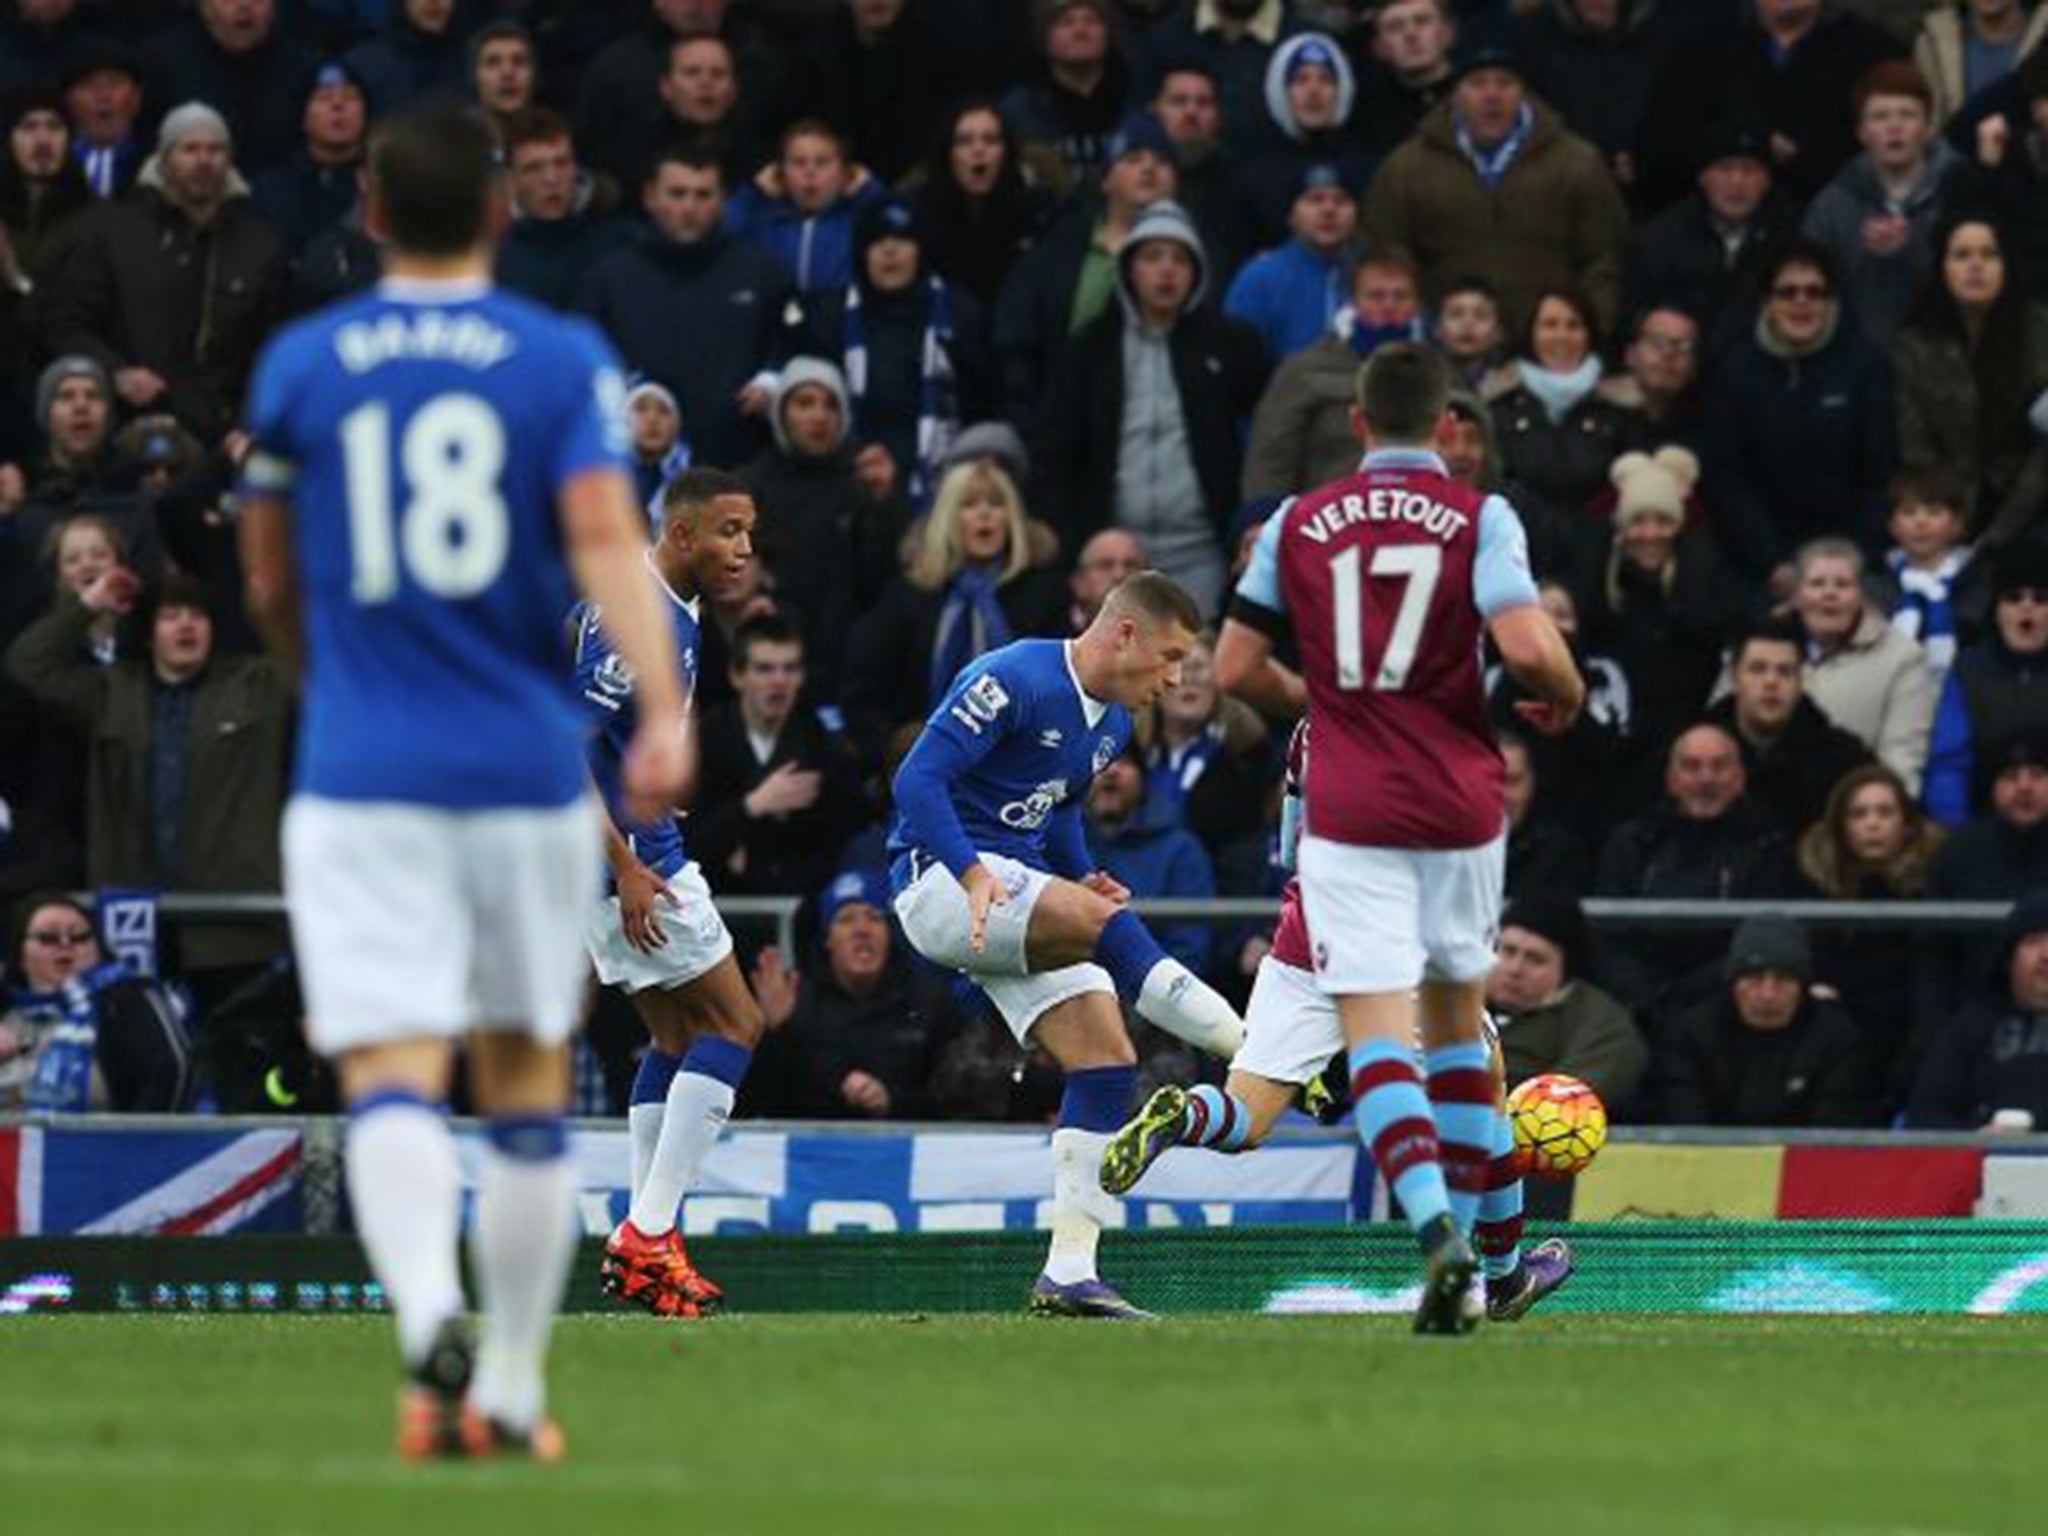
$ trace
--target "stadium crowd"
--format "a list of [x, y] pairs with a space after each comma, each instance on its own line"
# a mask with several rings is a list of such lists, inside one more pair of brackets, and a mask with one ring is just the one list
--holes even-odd
[[[1058, 1081], [894, 933], [880, 863], [891, 768], [959, 665], [1012, 638], [1076, 634], [1117, 580], [1149, 564], [1188, 585], [1214, 617], [1276, 499], [1350, 471], [1356, 366], [1389, 339], [1431, 340], [1463, 379], [1445, 455], [1453, 474], [1513, 499], [1547, 603], [1578, 647], [1593, 703], [1564, 739], [1516, 735], [1510, 684], [1495, 689], [1509, 769], [1509, 901], [1493, 993], [1512, 1076], [1557, 1069], [1591, 1080], [1620, 1119], [1775, 1126], [2048, 1122], [2048, 908], [2037, 898], [1993, 938], [1817, 932], [1766, 919], [1724, 935], [1587, 934], [1581, 897], [2019, 900], [2048, 882], [2048, 306], [2048, 12], [2014, 0], [1493, 0], [6, 0], [0, 30], [0, 895], [13, 905], [0, 1033], [0, 1109], [318, 1103], [277, 924], [207, 922], [167, 933], [164, 984], [137, 977], [64, 890], [274, 892], [295, 702], [243, 615], [233, 525], [241, 398], [256, 351], [280, 324], [377, 278], [360, 202], [364, 139], [380, 115], [438, 94], [473, 99], [498, 136], [511, 204], [499, 282], [600, 325], [635, 375], [627, 409], [644, 493], [691, 462], [739, 471], [762, 516], [753, 579], [710, 606], [701, 663], [702, 785], [687, 837], [715, 892], [808, 898], [801, 952], [748, 955], [771, 1033], [743, 1107], [792, 1116], [1045, 1118]], [[1201, 654], [1090, 793], [1101, 865], [1141, 896], [1271, 895], [1284, 724], [1219, 693]], [[1241, 1001], [1267, 935], [1193, 925], [1161, 941]], [[637, 1029], [600, 1007], [585, 1108], [621, 1102]], [[1196, 1064], [1154, 1046], [1152, 1071], [1187, 1078]]]

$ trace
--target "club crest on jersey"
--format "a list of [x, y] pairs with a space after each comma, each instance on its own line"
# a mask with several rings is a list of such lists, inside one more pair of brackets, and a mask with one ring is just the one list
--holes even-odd
[[1105, 737], [1099, 740], [1092, 759], [1092, 772], [1099, 774], [1117, 754], [1113, 738]]
[[1068, 787], [1067, 781], [1062, 778], [1042, 782], [1023, 800], [1004, 805], [998, 814], [1002, 822], [1013, 829], [1031, 831], [1040, 828], [1066, 798]]
[[987, 725], [993, 724], [1010, 700], [1008, 694], [994, 675], [986, 673], [965, 689], [950, 711], [952, 717], [974, 734], [979, 735]]
[[1063, 741], [1063, 733], [1057, 726], [1046, 729], [1040, 733], [1039, 742], [1042, 747], [1049, 749], [1057, 749]]
[[634, 676], [631, 669], [621, 656], [615, 652], [606, 656], [595, 672], [594, 681], [598, 689], [607, 696], [622, 697], [631, 695], [634, 684]]

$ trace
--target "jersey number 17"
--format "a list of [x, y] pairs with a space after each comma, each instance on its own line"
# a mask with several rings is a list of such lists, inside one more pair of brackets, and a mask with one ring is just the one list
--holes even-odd
[[511, 522], [498, 482], [506, 460], [506, 433], [496, 410], [477, 396], [452, 392], [434, 398], [411, 415], [398, 442], [398, 466], [408, 496], [394, 512], [399, 488], [393, 474], [391, 406], [374, 400], [355, 409], [340, 423], [352, 552], [351, 596], [359, 604], [383, 603], [398, 597], [402, 567], [415, 585], [439, 599], [460, 600], [477, 596], [495, 581], [510, 554]]
[[[1395, 578], [1402, 582], [1402, 594], [1388, 640], [1370, 685], [1374, 691], [1397, 692], [1403, 689], [1416, 658], [1442, 567], [1442, 550], [1431, 543], [1376, 546], [1368, 571], [1371, 576]], [[1331, 557], [1337, 687], [1348, 692], [1368, 688], [1364, 659], [1365, 589], [1361, 577], [1362, 551], [1356, 544]]]

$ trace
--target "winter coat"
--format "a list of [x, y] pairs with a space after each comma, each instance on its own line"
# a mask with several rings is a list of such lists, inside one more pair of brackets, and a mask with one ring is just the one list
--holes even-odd
[[[1888, 1113], [1908, 1096], [1927, 1044], [1947, 1021], [1954, 1002], [1945, 992], [1944, 936], [1891, 929], [1850, 927], [1817, 931], [1813, 937], [1816, 980], [1834, 990], [1864, 1036], [1866, 1057]], [[1848, 900], [1887, 901], [1926, 896], [1926, 891], [1901, 893], [1876, 875], [1866, 878]], [[1802, 873], [1800, 899], [1839, 900], [1837, 893], [1814, 888]]]
[[606, 257], [624, 247], [656, 238], [642, 226], [614, 214], [616, 199], [606, 182], [592, 182], [579, 193], [578, 205], [566, 218], [550, 222], [525, 217], [513, 221], [499, 245], [496, 261], [496, 277], [499, 285], [554, 309], [567, 310], [573, 305], [580, 285]]
[[1935, 682], [1920, 645], [1893, 627], [1875, 606], [1866, 603], [1847, 645], [1817, 660], [1810, 657], [1802, 669], [1807, 697], [1835, 724], [1861, 740], [1918, 795], [1927, 758], [1936, 698]]
[[2024, 418], [2028, 406], [2048, 388], [2048, 310], [2036, 305], [2027, 310], [2026, 370], [2018, 398], [2007, 406], [2019, 413], [2019, 420], [1986, 421], [1975, 373], [1962, 336], [1909, 325], [1898, 337], [1897, 407], [1901, 464], [1914, 469], [1942, 467], [1963, 475], [1967, 489], [1966, 509], [1973, 509], [1982, 541], [1993, 547], [2008, 542], [2040, 519], [2048, 493], [2048, 446]]
[[992, 315], [1010, 272], [1027, 249], [1040, 236], [1052, 212], [1053, 198], [1043, 190], [1029, 187], [1009, 170], [988, 197], [972, 200], [953, 183], [930, 177], [909, 194], [924, 220], [923, 249], [934, 270], [973, 297]]
[[838, 125], [849, 136], [853, 155], [885, 183], [896, 183], [919, 162], [941, 126], [944, 110], [954, 88], [952, 62], [941, 54], [925, 7], [906, 6], [897, 20], [872, 42], [860, 38], [850, 10], [842, 6], [816, 27], [801, 62], [806, 110]]
[[1783, 733], [1773, 742], [1761, 746], [1742, 733], [1736, 723], [1736, 701], [1732, 696], [1721, 699], [1704, 717], [1725, 727], [1738, 743], [1746, 773], [1748, 795], [1773, 816], [1779, 827], [1795, 840], [1824, 813], [1831, 788], [1846, 773], [1870, 760], [1870, 753], [1861, 740], [1831, 722], [1810, 698], [1801, 698]]
[[[1509, 830], [1503, 891], [1508, 901], [1531, 898], [1577, 902], [1590, 892], [1593, 876], [1592, 857], [1577, 835], [1561, 822], [1533, 811], [1520, 825]], [[1545, 791], [1539, 778], [1539, 798]]]
[[741, 417], [735, 397], [759, 372], [777, 367], [788, 355], [790, 340], [786, 314], [795, 292], [778, 263], [767, 253], [719, 228], [697, 243], [650, 242], [617, 250], [588, 274], [578, 292], [577, 308], [598, 321], [629, 368], [667, 386], [679, 401], [684, 428], [699, 462], [725, 468], [743, 463], [767, 437], [761, 425]]
[[1872, 1125], [1875, 1121], [1875, 1100], [1858, 1026], [1840, 1006], [1808, 995], [1792, 1024], [1779, 1031], [1757, 1031], [1741, 1023], [1730, 994], [1724, 994], [1679, 1017], [1659, 1047], [1652, 1087], [1658, 1119], [1669, 1124], [1801, 1128]]
[[145, 100], [152, 118], [190, 100], [204, 101], [222, 114], [231, 131], [235, 165], [245, 174], [254, 174], [287, 161], [303, 142], [304, 102], [320, 56], [304, 41], [302, 30], [281, 19], [262, 43], [238, 54], [220, 47], [196, 15], [174, 23], [153, 37], [145, 53]]
[[[658, 90], [676, 33], [647, 6], [642, 20], [590, 59], [579, 74], [574, 115], [575, 141], [581, 163], [606, 170], [626, 186], [639, 187], [648, 170], [650, 153], [678, 134], [683, 125], [671, 115]], [[726, 13], [719, 32], [733, 53], [739, 97], [726, 138], [735, 151], [758, 141], [763, 126], [783, 121], [782, 106], [789, 78], [782, 54], [759, 21], [735, 7]], [[731, 174], [745, 173], [756, 161], [727, 165]], [[572, 7], [558, 7], [565, 19]]]
[[344, 59], [361, 80], [371, 116], [384, 119], [429, 97], [453, 98], [465, 92], [469, 45], [459, 25], [452, 21], [438, 34], [423, 31], [401, 13], [376, 35], [358, 44]]
[[286, 303], [288, 314], [298, 316], [371, 287], [381, 277], [381, 255], [377, 246], [361, 225], [359, 204], [344, 221], [311, 239], [292, 265]]
[[[874, 604], [859, 615], [846, 642], [839, 700], [866, 755], [879, 760], [891, 734], [905, 725], [922, 721], [931, 710], [929, 673], [936, 634], [946, 602], [946, 591], [926, 591], [899, 573]], [[1065, 580], [1051, 566], [1033, 565], [999, 588], [996, 596], [1014, 639], [1064, 636], [1069, 597]], [[1048, 554], [1053, 540], [1046, 534]]]
[[1259, 334], [1270, 358], [1279, 361], [1311, 345], [1329, 332], [1333, 318], [1350, 301], [1353, 252], [1348, 247], [1332, 253], [1313, 252], [1296, 239], [1291, 239], [1249, 261], [1231, 282], [1222, 305], [1224, 313], [1250, 324]]
[[1623, 255], [1630, 232], [1626, 207], [1596, 148], [1566, 129], [1549, 107], [1533, 103], [1534, 123], [1530, 138], [1495, 189], [1488, 190], [1456, 140], [1452, 103], [1445, 101], [1425, 116], [1413, 137], [1385, 161], [1370, 184], [1362, 222], [1374, 240], [1409, 252], [1437, 286], [1458, 275], [1480, 276], [1494, 285], [1511, 327], [1526, 315], [1541, 284], [1561, 280], [1576, 282], [1591, 298], [1603, 330], [1611, 330], [1619, 314]]
[[92, 355], [111, 373], [132, 366], [150, 367], [169, 387], [155, 409], [168, 409], [206, 443], [216, 443], [238, 424], [242, 393], [256, 353], [281, 310], [285, 269], [280, 242], [249, 206], [245, 190], [229, 197], [206, 227], [196, 226], [164, 193], [157, 163], [151, 162], [128, 199], [101, 207], [83, 232], [69, 267], [51, 294], [46, 328], [54, 351]]
[[1725, 242], [1702, 195], [1695, 191], [1641, 224], [1630, 246], [1626, 275], [1624, 315], [1638, 315], [1657, 304], [1676, 304], [1699, 317], [1706, 365], [1715, 361], [1741, 340], [1741, 328], [1754, 317], [1763, 254], [1797, 226], [1796, 210], [1778, 193], [1768, 196], [1732, 250]]
[[1843, 318], [1819, 348], [1799, 357], [1787, 353], [1762, 317], [1753, 336], [1730, 352], [1713, 387], [1709, 410], [1704, 489], [1716, 512], [1715, 529], [1730, 560], [1751, 576], [1765, 577], [1803, 542], [1825, 534], [1847, 535], [1871, 550], [1878, 547], [1895, 460], [1895, 393], [1890, 362]]
[[1152, 26], [1152, 42], [1158, 76], [1186, 60], [1207, 70], [1215, 81], [1224, 137], [1240, 143], [1270, 129], [1269, 113], [1264, 100], [1264, 82], [1276, 45], [1300, 30], [1301, 24], [1284, 0], [1266, 0], [1236, 39], [1227, 39], [1219, 27], [1204, 31], [1197, 26], [1196, 6], [1181, 7]]
[[[1935, 123], [1947, 123], [1969, 96], [1966, 65], [1967, 35], [1964, 4], [1936, 4], [1928, 11], [1913, 46], [1912, 58], [1933, 91]], [[2017, 58], [2031, 56], [2048, 32], [2048, 7], [2035, 6], [2018, 43]]]
[[2048, 1127], [2048, 1016], [2020, 1012], [2007, 990], [2003, 996], [1985, 995], [1972, 999], [1935, 1038], [1917, 1077], [1905, 1116], [1906, 1126], [1917, 1129], [1972, 1131], [1985, 1127], [1999, 1110], [2018, 1109], [2032, 1113], [2037, 1128]]
[[[699, 788], [686, 828], [690, 856], [700, 864], [712, 889], [719, 894], [808, 896], [824, 886], [838, 867], [842, 845], [859, 829], [865, 813], [856, 766], [844, 739], [820, 726], [815, 716], [799, 707], [784, 724], [765, 763], [755, 755], [738, 702], [729, 701], [705, 713], [699, 727]], [[803, 810], [756, 818], [745, 809], [744, 798], [773, 771], [789, 765], [821, 774], [819, 798]]]
[[800, 294], [844, 289], [853, 277], [853, 228], [863, 211], [889, 197], [888, 188], [862, 168], [856, 166], [852, 187], [827, 207], [814, 214], [805, 214], [782, 192], [779, 170], [771, 165], [734, 196], [727, 207], [727, 225], [732, 236], [753, 243], [773, 256]]
[[287, 163], [260, 174], [252, 181], [250, 207], [275, 231], [286, 253], [297, 254], [317, 235], [345, 219], [358, 200], [358, 161], [335, 165], [320, 164], [303, 151]]
[[[181, 889], [219, 892], [277, 891], [280, 877], [279, 835], [293, 718], [290, 689], [270, 659], [216, 654], [192, 685]], [[125, 658], [103, 668], [84, 649], [94, 615], [69, 594], [50, 613], [24, 631], [7, 653], [7, 668], [21, 685], [58, 708], [90, 735], [87, 793], [87, 880], [93, 885], [162, 889], [168, 882], [153, 853], [151, 799], [152, 698], [159, 686], [147, 655]], [[255, 963], [276, 952], [281, 938], [273, 924], [213, 925], [196, 926], [180, 936], [182, 958], [187, 968]]]
[[1638, 129], [1658, 77], [1681, 37], [1685, 0], [1635, 0], [1621, 8], [1620, 24], [1605, 32], [1590, 31], [1577, 16], [1568, 0], [1551, 0], [1547, 7], [1523, 16], [1514, 38], [1515, 55], [1525, 71], [1530, 93], [1554, 109], [1610, 161], [1635, 150]]
[[[1813, 200], [1804, 219], [1803, 232], [1826, 247], [1835, 258], [1840, 291], [1852, 316], [1879, 349], [1891, 352], [1920, 284], [1937, 263], [1933, 236], [1950, 204], [1958, 155], [1938, 139], [1931, 144], [1920, 177], [1899, 205], [1893, 203], [1867, 153], [1853, 158]], [[1862, 232], [1865, 221], [1891, 214], [1903, 216], [1910, 232], [1903, 246], [1883, 256], [1867, 249]]]
[[1592, 982], [1575, 978], [1568, 980], [1552, 998], [1534, 1008], [1509, 1014], [1495, 1009], [1500, 1025], [1500, 1042], [1506, 1083], [1510, 1086], [1544, 1073], [1562, 1073], [1589, 1083], [1611, 1111], [1630, 1101], [1642, 1079], [1650, 1053], [1627, 1008]]
[[[1957, 207], [1982, 207], [1996, 214], [2005, 232], [2007, 261], [2017, 258], [2022, 269], [2030, 274], [2048, 272], [2048, 159], [2041, 136], [2030, 129], [2023, 101], [2005, 115], [2015, 129], [2000, 163], [1995, 168], [1976, 163], [1974, 142], [1961, 147], [1968, 158], [1959, 170], [1954, 200]], [[2048, 8], [2039, 9], [2036, 16], [2048, 16]], [[2015, 84], [2010, 78], [1999, 87]]]
[[1932, 724], [1923, 800], [1930, 814], [1949, 826], [1958, 826], [1989, 805], [1990, 769], [1997, 753], [2021, 731], [2048, 719], [2048, 655], [2013, 653], [1993, 627], [1979, 645], [1963, 650], [1943, 686]]
[[1588, 396], [1572, 407], [1561, 420], [1553, 421], [1540, 399], [1521, 380], [1521, 364], [1512, 361], [1487, 379], [1481, 391], [1491, 410], [1496, 447], [1506, 474], [1561, 510], [1583, 508], [1609, 487], [1608, 468], [1619, 455], [1647, 443], [1648, 424], [1640, 412], [1625, 404], [1624, 379], [1603, 379]]
[[1363, 450], [1352, 430], [1350, 417], [1362, 360], [1348, 341], [1329, 334], [1281, 361], [1253, 414], [1243, 476], [1244, 499], [1293, 495], [1353, 472]]
[[1111, 45], [1104, 77], [1092, 94], [1079, 97], [1056, 83], [1044, 63], [1035, 64], [1026, 81], [1014, 87], [1000, 100], [1000, 113], [1013, 144], [1021, 151], [1034, 145], [1050, 149], [1072, 180], [1069, 185], [1091, 185], [1105, 163], [1108, 144], [1124, 114], [1134, 104], [1135, 92], [1131, 72], [1116, 47]]
[[[1214, 873], [1207, 853], [1195, 835], [1180, 824], [1169, 801], [1149, 794], [1134, 815], [1123, 826], [1108, 830], [1090, 816], [1087, 826], [1088, 842], [1097, 866], [1128, 888], [1134, 897], [1207, 898], [1215, 895]], [[1163, 949], [1197, 975], [1207, 967], [1211, 943], [1210, 928], [1200, 923], [1175, 924], [1155, 921], [1151, 926]]]
[[[1669, 801], [1614, 828], [1601, 851], [1595, 885], [1598, 896], [1663, 899], [1769, 899], [1786, 895], [1793, 881], [1789, 842], [1764, 809], [1745, 797], [1714, 821], [1685, 818]], [[1617, 932], [1598, 941], [1596, 975], [1601, 984], [1642, 1020], [1662, 1019], [1700, 999], [1717, 984], [1726, 940], [1715, 934]]]
[[1066, 205], [1065, 211], [1049, 223], [1037, 241], [1018, 259], [1003, 282], [992, 322], [992, 340], [1002, 381], [1003, 417], [1014, 422], [1037, 421], [1045, 403], [1045, 394], [1055, 371], [1074, 348], [1073, 311], [1083, 269], [1094, 254], [1103, 208], [1098, 198], [1082, 197]]

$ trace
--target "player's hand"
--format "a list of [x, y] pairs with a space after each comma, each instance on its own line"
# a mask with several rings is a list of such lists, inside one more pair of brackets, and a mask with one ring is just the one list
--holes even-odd
[[115, 390], [131, 406], [142, 407], [152, 404], [167, 391], [168, 385], [161, 375], [148, 368], [137, 366], [117, 370], [114, 376]]
[[681, 904], [659, 875], [635, 858], [615, 876], [625, 938], [633, 948], [643, 953], [651, 953], [666, 943], [657, 909], [663, 903], [675, 908]]
[[985, 950], [988, 915], [993, 906], [1008, 900], [1001, 882], [984, 864], [977, 862], [968, 869], [963, 881], [970, 903], [970, 948], [973, 953], [980, 954]]
[[691, 786], [695, 770], [695, 744], [684, 717], [679, 713], [658, 717], [643, 715], [622, 764], [622, 784], [628, 816], [636, 820], [651, 820], [671, 812]]
[[117, 564], [105, 570], [79, 593], [80, 601], [88, 610], [96, 614], [126, 615], [134, 609], [142, 588], [141, 580], [133, 571]]
[[1079, 883], [1092, 892], [1103, 897], [1120, 906], [1127, 904], [1131, 898], [1130, 890], [1106, 872], [1097, 870], [1082, 878]]
[[886, 1085], [867, 1072], [856, 1069], [847, 1073], [840, 1086], [841, 1098], [851, 1107], [871, 1116], [882, 1117], [889, 1113], [891, 1102]]
[[1569, 732], [1578, 719], [1583, 704], [1567, 706], [1543, 700], [1519, 700], [1513, 706], [1517, 716], [1543, 735], [1553, 737], [1561, 736]]
[[789, 968], [778, 947], [771, 945], [762, 949], [752, 969], [750, 980], [757, 1000], [762, 1010], [766, 1027], [772, 1030], [782, 1028], [792, 1015], [797, 1004], [801, 983], [800, 973]]
[[818, 770], [804, 769], [794, 762], [787, 762], [774, 769], [745, 797], [744, 806], [749, 815], [758, 819], [770, 816], [785, 816], [808, 809], [816, 803], [822, 790], [822, 774]]

